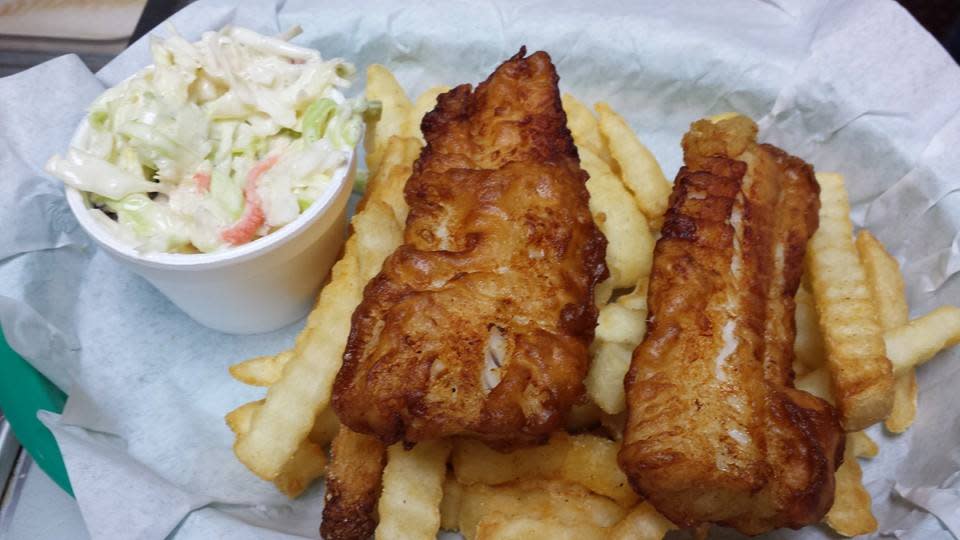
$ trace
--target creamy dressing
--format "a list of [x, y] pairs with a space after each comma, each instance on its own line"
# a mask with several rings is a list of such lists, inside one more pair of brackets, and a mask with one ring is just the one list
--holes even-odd
[[59, 178], [67, 184], [81, 191], [91, 191], [113, 199], [120, 199], [134, 193], [157, 192], [162, 187], [99, 158], [79, 148], [70, 148], [65, 158], [51, 161], [46, 170]]

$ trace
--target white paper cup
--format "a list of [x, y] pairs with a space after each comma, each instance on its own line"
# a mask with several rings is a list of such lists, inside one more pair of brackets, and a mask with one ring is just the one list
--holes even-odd
[[[189, 316], [204, 326], [227, 333], [246, 334], [272, 331], [302, 318], [312, 307], [318, 290], [340, 251], [346, 233], [346, 210], [356, 168], [356, 153], [354, 149], [348, 162], [335, 172], [325, 192], [294, 221], [263, 237], [219, 253], [200, 254], [142, 253], [115, 238], [90, 215], [87, 197], [75, 188], [66, 186], [67, 202], [80, 224], [101, 248], [121, 264], [146, 279]], [[81, 147], [89, 128], [84, 120], [73, 139], [73, 143]]]

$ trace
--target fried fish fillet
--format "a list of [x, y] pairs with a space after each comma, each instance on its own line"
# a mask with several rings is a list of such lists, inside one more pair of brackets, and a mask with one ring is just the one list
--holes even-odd
[[697, 121], [683, 140], [685, 165], [678, 174], [656, 251], [650, 286], [650, 321], [645, 339], [635, 351], [626, 381], [628, 420], [619, 462], [635, 489], [670, 520], [684, 527], [716, 522], [752, 535], [783, 526], [796, 528], [819, 521], [833, 503], [834, 473], [842, 458], [844, 440], [836, 410], [826, 402], [793, 387], [794, 296], [799, 285], [806, 242], [818, 226], [819, 188], [810, 166], [772, 146], [756, 144], [756, 124], [743, 116], [717, 122]]
[[377, 504], [380, 496], [383, 471], [386, 464], [387, 449], [378, 439], [341, 427], [331, 445], [331, 460], [327, 467], [325, 502], [320, 530], [321, 538], [328, 540], [363, 540], [371, 538], [377, 525]]
[[465, 84], [439, 96], [437, 107], [425, 117], [421, 127], [427, 143], [404, 190], [410, 209], [403, 244], [385, 261], [381, 273], [369, 283], [354, 315], [343, 363], [334, 385], [333, 404], [341, 421], [355, 431], [375, 435], [386, 444], [464, 434], [504, 446], [538, 440], [562, 426], [564, 416], [582, 394], [597, 313], [593, 300], [594, 286], [609, 274], [604, 262], [606, 240], [591, 219], [585, 180], [557, 90], [558, 77], [547, 53], [538, 52], [526, 57], [523, 49], [474, 89]]

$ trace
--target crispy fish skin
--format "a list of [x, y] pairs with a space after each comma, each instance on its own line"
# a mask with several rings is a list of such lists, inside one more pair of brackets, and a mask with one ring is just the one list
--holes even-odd
[[628, 407], [627, 425], [619, 462], [635, 489], [671, 521], [687, 528], [710, 522], [733, 527], [747, 534], [757, 534], [779, 527], [796, 528], [819, 521], [832, 504], [835, 471], [842, 459], [844, 441], [837, 412], [825, 401], [793, 388], [794, 296], [799, 285], [806, 243], [818, 225], [819, 189], [810, 166], [772, 146], [756, 144], [756, 126], [748, 118], [738, 117], [717, 123], [698, 121], [684, 138], [685, 164], [678, 175], [656, 249], [650, 286], [648, 335], [635, 352], [625, 381]]
[[427, 143], [406, 186], [404, 195], [410, 207], [403, 244], [385, 261], [381, 273], [367, 285], [362, 302], [354, 314], [343, 365], [334, 384], [333, 404], [341, 421], [355, 431], [375, 435], [387, 445], [399, 441], [413, 442], [452, 435], [470, 435], [504, 447], [538, 441], [561, 426], [565, 415], [582, 394], [597, 313], [593, 300], [594, 286], [609, 274], [604, 262], [606, 241], [592, 220], [585, 180], [557, 90], [558, 77], [547, 53], [539, 52], [526, 57], [523, 49], [474, 90], [465, 84], [439, 96], [437, 107], [425, 117], [421, 127]]

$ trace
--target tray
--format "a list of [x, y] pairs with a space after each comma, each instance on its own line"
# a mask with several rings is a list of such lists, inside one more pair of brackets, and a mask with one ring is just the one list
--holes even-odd
[[68, 475], [58, 446], [50, 431], [37, 419], [37, 411], [44, 410], [60, 413], [63, 408], [67, 396], [10, 348], [0, 330], [0, 406], [22, 447], [26, 449], [43, 471], [59, 486], [72, 496], [73, 494]]

